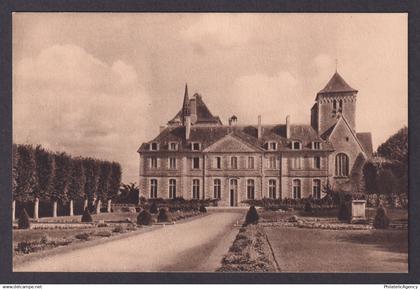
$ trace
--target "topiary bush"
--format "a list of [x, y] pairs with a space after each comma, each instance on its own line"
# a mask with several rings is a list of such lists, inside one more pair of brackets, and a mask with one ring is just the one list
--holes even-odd
[[30, 227], [30, 223], [29, 216], [25, 208], [24, 207], [21, 211], [18, 221], [18, 228], [21, 229], [29, 229]]
[[88, 209], [89, 208], [86, 208], [83, 213], [81, 220], [81, 222], [92, 222], [93, 220], [91, 215]]
[[172, 220], [172, 219], [169, 212], [164, 208], [161, 208], [159, 211], [158, 217], [157, 218], [158, 222], [171, 222]]
[[244, 225], [255, 224], [257, 224], [259, 219], [259, 215], [256, 209], [255, 210], [255, 206], [251, 206], [248, 211], [246, 215], [245, 221]]
[[379, 229], [387, 229], [389, 226], [390, 221], [385, 209], [383, 205], [381, 203], [377, 209], [373, 224], [374, 228]]
[[203, 205], [201, 205], [199, 209], [200, 212], [202, 213], [206, 213], [207, 211], [206, 207]]
[[151, 205], [149, 210], [151, 214], [156, 214], [158, 213], [158, 209], [156, 204], [154, 201]]
[[137, 224], [140, 225], [144, 225], [148, 226], [152, 225], [153, 221], [152, 215], [146, 210], [143, 210], [138, 214], [137, 219]]
[[342, 202], [339, 206], [338, 215], [338, 219], [341, 221], [350, 221], [351, 219], [351, 211], [350, 207], [347, 202]]

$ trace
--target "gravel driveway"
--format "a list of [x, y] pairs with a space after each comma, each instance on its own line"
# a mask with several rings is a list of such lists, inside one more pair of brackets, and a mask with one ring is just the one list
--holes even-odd
[[61, 272], [146, 272], [169, 271], [203, 271], [212, 272], [218, 267], [223, 256], [227, 252], [237, 233], [237, 228], [233, 226], [237, 220], [242, 221], [243, 213], [237, 212], [215, 212], [206, 216], [174, 225], [168, 225], [160, 229], [129, 237], [52, 256], [15, 266], [14, 271], [38, 271]]

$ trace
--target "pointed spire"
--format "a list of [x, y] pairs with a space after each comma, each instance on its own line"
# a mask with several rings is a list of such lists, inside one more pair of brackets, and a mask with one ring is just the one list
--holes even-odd
[[182, 114], [183, 122], [185, 117], [190, 115], [190, 103], [188, 93], [188, 89], [187, 84], [186, 82], [185, 89], [184, 98], [183, 103], [182, 110]]

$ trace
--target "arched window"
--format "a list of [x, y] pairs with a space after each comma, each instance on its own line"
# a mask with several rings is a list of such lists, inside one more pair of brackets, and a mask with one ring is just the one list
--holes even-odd
[[299, 179], [295, 179], [294, 181], [293, 179], [293, 198], [296, 199], [300, 199], [301, 197], [301, 181]]
[[252, 200], [255, 198], [255, 184], [253, 179], [248, 179], [247, 182], [247, 199]]
[[320, 199], [321, 197], [321, 181], [318, 179], [314, 179], [313, 182], [313, 186], [312, 191], [314, 200], [315, 199]]
[[217, 199], [221, 199], [221, 180], [219, 179], [215, 179], [214, 182], [214, 198]]
[[347, 177], [349, 174], [349, 159], [347, 155], [343, 153], [340, 153], [336, 155], [335, 164], [335, 175], [339, 177]]

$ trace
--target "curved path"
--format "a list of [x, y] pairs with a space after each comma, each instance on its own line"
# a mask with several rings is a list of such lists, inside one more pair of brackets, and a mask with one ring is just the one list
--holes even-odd
[[186, 271], [203, 271], [212, 272], [219, 267], [222, 258], [234, 240], [237, 230], [233, 225], [244, 216], [241, 212], [215, 212], [206, 216], [174, 225], [168, 225], [159, 229], [133, 236], [68, 252], [21, 264], [15, 267], [13, 271], [78, 272], [129, 272]]

